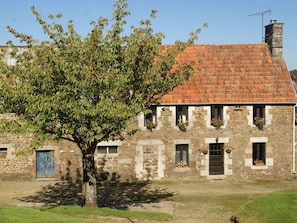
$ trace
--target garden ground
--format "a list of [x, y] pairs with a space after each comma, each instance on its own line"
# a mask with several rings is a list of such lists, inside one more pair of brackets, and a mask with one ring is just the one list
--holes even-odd
[[[141, 183], [134, 182], [130, 183], [110, 183], [99, 185], [98, 192], [98, 201], [101, 206], [115, 208], [169, 213], [172, 217], [171, 223], [179, 223], [183, 222], [192, 223], [204, 223], [208, 222], [225, 223], [230, 222], [230, 217], [235, 215], [238, 208], [243, 204], [259, 196], [275, 191], [289, 189], [293, 189], [297, 187], [297, 179], [278, 181], [251, 181], [217, 180], [183, 180], [169, 180], [150, 182], [146, 181]], [[79, 204], [80, 200], [79, 193], [80, 185], [76, 183], [69, 185], [68, 183], [48, 180], [36, 180], [34, 181], [0, 181], [0, 203], [22, 206], [54, 205]], [[110, 217], [100, 219], [106, 222], [125, 222], [129, 223], [138, 221], [131, 219], [118, 219]]]

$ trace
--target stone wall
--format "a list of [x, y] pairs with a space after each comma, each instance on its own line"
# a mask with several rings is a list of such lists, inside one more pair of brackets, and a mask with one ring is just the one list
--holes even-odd
[[[133, 136], [126, 136], [126, 141], [116, 142], [111, 141], [102, 143], [106, 145], [118, 145], [118, 150], [116, 154], [103, 154], [95, 153], [95, 161], [99, 176], [108, 179], [151, 179], [155, 180], [164, 179], [190, 178], [197, 179], [201, 178], [240, 179], [273, 179], [290, 178], [294, 169], [293, 156], [293, 138], [296, 134], [293, 121], [293, 106], [285, 105], [266, 106], [266, 124], [263, 130], [259, 130], [253, 123], [252, 116], [252, 105], [242, 106], [224, 106], [224, 124], [221, 128], [217, 129], [210, 125], [210, 106], [190, 106], [189, 122], [185, 133], [175, 126], [175, 106], [158, 107], [158, 126], [151, 131], [145, 128], [142, 115], [130, 125], [141, 130]], [[17, 178], [36, 179], [36, 153], [23, 156], [16, 155], [27, 149], [31, 140], [31, 136], [17, 136], [2, 134], [0, 138], [0, 148], [7, 148], [7, 156], [0, 159], [0, 179], [6, 179], [10, 176]], [[82, 168], [81, 153], [76, 145], [67, 141], [59, 143], [47, 142], [38, 150], [53, 150], [55, 159], [55, 178], [65, 180], [79, 180], [82, 176]], [[203, 153], [208, 147], [210, 143], [224, 143], [224, 175], [209, 175], [209, 153]], [[264, 142], [266, 146], [266, 164], [262, 166], [253, 166], [252, 151], [253, 142]], [[189, 165], [184, 168], [177, 168], [175, 151], [177, 144], [188, 144], [188, 151]], [[231, 152], [227, 153], [228, 148]]]
[[[36, 151], [29, 151], [30, 144], [32, 140], [32, 135], [22, 135], [0, 134], [0, 147], [2, 151], [5, 151], [6, 156], [0, 156], [0, 180], [26, 180], [31, 179], [31, 180], [36, 178]], [[54, 155], [54, 177], [58, 180], [80, 180], [82, 175], [81, 172], [81, 154], [79, 149], [72, 143], [65, 141], [58, 143], [50, 141], [43, 143], [45, 144], [36, 150], [41, 151], [53, 151]]]
[[16, 179], [32, 179], [33, 175], [33, 164], [32, 159], [33, 161], [32, 155], [26, 153], [26, 148], [28, 148], [31, 140], [32, 139], [30, 135], [23, 136], [19, 135], [4, 134], [0, 134], [0, 145], [1, 151], [5, 151], [6, 155], [1, 157], [0, 158], [0, 180], [3, 179], [9, 180]]
[[[252, 105], [248, 106], [224, 106], [224, 125], [219, 130], [210, 125], [210, 106], [199, 106], [188, 109], [191, 111], [189, 125], [185, 132], [180, 131], [173, 122], [174, 110], [173, 106], [160, 108], [160, 115], [158, 119], [158, 127], [150, 131], [144, 128], [139, 121], [139, 125], [142, 131], [130, 137], [119, 147], [118, 160], [123, 159], [132, 159], [128, 166], [117, 163], [119, 174], [123, 177], [128, 173], [135, 173], [137, 178], [144, 179], [148, 178], [153, 179], [160, 179], [169, 178], [173, 179], [182, 177], [193, 178], [211, 178], [258, 179], [288, 178], [292, 176], [293, 160], [292, 152], [293, 148], [293, 107], [284, 105], [276, 106], [266, 106], [266, 124], [263, 130], [259, 130], [253, 123], [252, 112]], [[209, 175], [209, 153], [205, 155], [202, 151], [208, 147], [209, 143], [217, 143], [224, 143], [225, 150], [229, 148], [232, 152], [230, 153], [224, 152], [224, 174], [221, 176], [213, 176]], [[189, 167], [182, 169], [176, 168], [175, 157], [175, 144], [189, 144]], [[264, 142], [266, 145], [266, 166], [257, 166], [253, 165], [252, 152], [252, 144], [256, 142]]]

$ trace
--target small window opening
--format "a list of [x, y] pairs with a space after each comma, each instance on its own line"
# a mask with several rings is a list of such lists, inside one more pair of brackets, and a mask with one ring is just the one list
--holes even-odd
[[117, 154], [118, 152], [118, 146], [98, 146], [97, 149], [98, 149], [98, 153], [101, 154]]
[[186, 167], [189, 165], [188, 158], [189, 160], [188, 155], [188, 145], [186, 144], [178, 144], [180, 145], [176, 145], [176, 166], [179, 167]]
[[264, 166], [266, 163], [266, 148], [265, 143], [253, 143], [253, 165], [258, 166]]
[[0, 158], [6, 158], [7, 156], [7, 148], [0, 148]]

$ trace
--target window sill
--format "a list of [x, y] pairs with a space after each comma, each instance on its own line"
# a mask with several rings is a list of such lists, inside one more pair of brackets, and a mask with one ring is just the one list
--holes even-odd
[[191, 171], [191, 168], [187, 167], [176, 167], [172, 170], [175, 172], [182, 172]]
[[267, 166], [265, 165], [260, 165], [258, 166], [254, 165], [250, 167], [252, 168], [250, 169], [256, 169], [254, 170], [261, 169], [267, 169]]
[[109, 153], [105, 154], [97, 154], [96, 156], [101, 158], [104, 157], [117, 157], [118, 155], [118, 153]]

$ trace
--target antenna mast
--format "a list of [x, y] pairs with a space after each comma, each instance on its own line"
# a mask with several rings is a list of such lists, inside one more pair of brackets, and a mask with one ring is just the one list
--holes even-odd
[[271, 11], [272, 10], [268, 10], [266, 11], [259, 12], [257, 13], [251, 14], [248, 16], [256, 16], [261, 15], [262, 17], [262, 42], [266, 41], [265, 40], [264, 33], [264, 14], [269, 13], [270, 15]]

